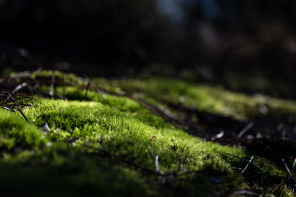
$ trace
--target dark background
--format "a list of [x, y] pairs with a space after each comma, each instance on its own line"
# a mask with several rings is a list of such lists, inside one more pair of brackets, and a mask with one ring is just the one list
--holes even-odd
[[[16, 71], [27, 70], [33, 70], [39, 68], [64, 70], [64, 71], [102, 76], [136, 76], [145, 74], [152, 75], [169, 75], [210, 80], [226, 84], [227, 79], [232, 76], [236, 79], [254, 78], [261, 77], [275, 83], [280, 83], [287, 87], [291, 87], [295, 84], [296, 46], [296, 0], [250, 0], [246, 1], [226, 0], [97, 0], [0, 0], [0, 61], [1, 71], [8, 68]], [[289, 90], [276, 95], [294, 99], [294, 93]]]

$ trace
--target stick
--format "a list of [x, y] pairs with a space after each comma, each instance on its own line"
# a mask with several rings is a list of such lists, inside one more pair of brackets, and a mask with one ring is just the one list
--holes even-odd
[[113, 106], [107, 99], [104, 95], [102, 91], [96, 86], [94, 82], [91, 81], [91, 83], [94, 87], [95, 89], [101, 96], [104, 100], [111, 108], [115, 108], [115, 109], [117, 108]]
[[257, 156], [257, 157], [261, 157], [269, 148], [268, 144], [265, 149], [258, 155]]
[[250, 160], [249, 160], [247, 164], [241, 173], [243, 174], [246, 170], [252, 161], [255, 157], [253, 155]]
[[282, 159], [283, 164], [284, 162], [285, 167], [291, 178], [294, 182], [295, 184], [296, 182], [296, 180], [291, 173], [283, 157]]
[[14, 94], [23, 88], [27, 86], [28, 86], [27, 82], [24, 82], [22, 83], [15, 88], [12, 92], [12, 94]]
[[7, 94], [11, 97], [13, 101], [16, 105], [18, 110], [26, 120], [28, 122], [30, 122], [28, 119], [22, 111], [18, 104], [14, 99], [10, 93], [8, 91]]
[[50, 89], [49, 95], [52, 96], [54, 95], [54, 87], [55, 77], [55, 73], [56, 72], [52, 71], [52, 79]]
[[91, 76], [88, 77], [88, 82], [86, 88], [85, 94], [84, 98], [86, 99], [87, 98], [87, 94], [91, 83]]
[[155, 161], [155, 168], [157, 173], [160, 173], [160, 170], [158, 160], [159, 156], [157, 155], [156, 154]]
[[296, 158], [295, 158], [292, 168], [292, 172], [293, 174], [294, 170], [296, 163]]
[[[234, 157], [246, 162], [248, 162], [250, 161], [236, 156], [229, 153], [225, 153], [227, 154]], [[253, 165], [262, 171], [262, 169], [257, 165], [252, 162], [249, 163]]]
[[23, 97], [21, 98], [17, 98], [13, 100], [15, 101], [7, 101], [0, 104], [6, 104], [16, 101], [29, 98], [31, 97]]
[[241, 130], [237, 137], [240, 138], [249, 130], [254, 126], [254, 122], [249, 122], [251, 123], [247, 124], [245, 128]]

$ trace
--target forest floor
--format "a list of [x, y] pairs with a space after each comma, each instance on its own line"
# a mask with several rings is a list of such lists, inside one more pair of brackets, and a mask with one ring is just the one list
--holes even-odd
[[82, 77], [57, 71], [45, 71], [39, 70], [32, 72], [10, 73], [0, 78], [0, 190], [2, 195], [13, 196], [25, 195], [34, 196], [156, 196], [294, 196], [296, 184], [296, 102], [275, 98], [260, 94], [248, 95], [227, 90], [220, 86], [200, 84], [189, 81], [163, 77], [148, 77], [113, 79]]

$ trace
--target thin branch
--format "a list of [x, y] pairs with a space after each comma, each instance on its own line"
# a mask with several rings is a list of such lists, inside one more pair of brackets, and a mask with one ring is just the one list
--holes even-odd
[[107, 99], [104, 95], [103, 91], [102, 91], [97, 87], [95, 83], [91, 81], [91, 86], [92, 84], [95, 89], [101, 96], [104, 100], [111, 108], [115, 108], [115, 109], [117, 108], [113, 106]]
[[241, 173], [243, 174], [247, 169], [250, 164], [255, 157], [253, 156], [252, 156], [245, 167], [242, 171]]
[[[293, 173], [296, 162], [296, 157], [292, 166], [291, 173], [292, 174]], [[290, 180], [290, 176], [288, 176], [288, 183]]]
[[295, 157], [294, 161], [291, 172], [293, 173], [295, 168], [296, 163], [296, 159]]
[[9, 108], [4, 106], [0, 106], [1, 107], [4, 109], [9, 110], [11, 109]]
[[265, 149], [258, 155], [257, 156], [257, 157], [261, 157], [269, 148], [269, 145], [267, 145]]
[[50, 89], [49, 95], [52, 96], [54, 95], [54, 87], [55, 77], [55, 73], [56, 72], [52, 71], [52, 77]]
[[158, 161], [159, 156], [157, 155], [156, 154], [155, 161], [155, 169], [157, 173], [160, 173], [160, 169]]
[[150, 152], [149, 152], [152, 159], [155, 160], [155, 157], [153, 152], [150, 148]]
[[28, 85], [27, 82], [24, 82], [20, 84], [12, 91], [12, 94], [14, 94], [25, 87], [29, 86]]
[[8, 92], [7, 93], [11, 98], [17, 107], [18, 110], [26, 120], [28, 122], [30, 122], [23, 112], [21, 108], [20, 108], [18, 104], [14, 99], [12, 95]]
[[21, 100], [24, 99], [31, 98], [29, 97], [23, 97], [19, 98], [14, 98], [14, 101], [13, 100], [9, 100], [5, 102], [0, 103], [1, 104], [7, 104], [12, 102]]
[[261, 172], [263, 170], [257, 165], [252, 162], [251, 163], [250, 161], [239, 157], [231, 154], [229, 153], [225, 153], [231, 156], [239, 159], [245, 162], [250, 162], [250, 165], [251, 164], [258, 168]]
[[287, 171], [291, 178], [294, 182], [295, 183], [296, 183], [296, 179], [294, 178], [287, 165], [284, 159], [285, 158], [282, 158], [282, 162], [283, 162]]
[[151, 112], [160, 116], [173, 125], [178, 128], [180, 128], [186, 131], [194, 133], [192, 131], [197, 132], [194, 134], [199, 133], [201, 133], [205, 139], [209, 139], [209, 135], [198, 125], [195, 124], [191, 122], [180, 121], [180, 119], [169, 112], [170, 111], [164, 110], [162, 109], [154, 105], [153, 105], [146, 101], [142, 99], [131, 98], [137, 101], [149, 109]]
[[84, 98], [86, 99], [87, 98], [87, 94], [91, 84], [91, 76], [88, 77], [88, 82], [86, 87], [85, 94]]
[[245, 128], [241, 130], [237, 137], [238, 138], [240, 138], [248, 131], [254, 126], [254, 122], [249, 122], [251, 123], [247, 124]]

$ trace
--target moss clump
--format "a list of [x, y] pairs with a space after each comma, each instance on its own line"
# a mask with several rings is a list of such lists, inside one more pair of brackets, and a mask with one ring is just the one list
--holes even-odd
[[261, 114], [265, 115], [269, 115], [278, 120], [285, 118], [288, 115], [296, 115], [296, 104], [291, 101], [284, 101], [280, 99], [271, 98], [267, 96], [260, 95], [248, 96], [244, 94], [231, 92], [219, 87], [215, 87], [199, 84], [194, 84], [175, 79], [157, 78], [150, 78], [146, 79], [139, 79], [117, 80], [109, 81], [97, 79], [96, 83], [106, 85], [109, 91], [114, 91], [115, 88], [108, 88], [110, 86], [117, 87], [117, 92], [121, 92], [124, 91], [137, 97], [146, 99], [153, 103], [165, 106], [170, 103], [200, 110], [234, 117], [240, 119], [245, 119], [252, 118]]
[[29, 118], [39, 125], [48, 122], [50, 128], [54, 128], [49, 135], [60, 141], [65, 140], [70, 137], [79, 139], [73, 143], [73, 146], [93, 146], [98, 150], [105, 150], [113, 154], [135, 159], [141, 163], [147, 163], [152, 169], [154, 168], [153, 161], [148, 154], [150, 149], [163, 160], [162, 169], [177, 170], [169, 168], [173, 166], [177, 167], [177, 160], [184, 161], [184, 168], [187, 167], [192, 170], [199, 170], [215, 161], [218, 169], [230, 170], [230, 166], [219, 155], [227, 153], [237, 154], [242, 156], [243, 152], [238, 149], [227, 147], [223, 147], [217, 144], [211, 143], [206, 143], [199, 139], [195, 138], [180, 130], [174, 128], [170, 125], [165, 123], [163, 119], [156, 117], [147, 110], [139, 106], [139, 111], [123, 112], [97, 102], [49, 100], [45, 99], [38, 99], [33, 102], [34, 108], [26, 108], [25, 111]]
[[34, 147], [39, 147], [43, 146], [46, 142], [46, 140], [42, 132], [35, 126], [28, 123], [21, 117], [17, 115], [16, 114], [3, 109], [0, 109], [0, 149], [5, 150], [10, 150], [13, 148], [17, 149], [20, 148], [29, 148], [34, 149]]
[[[160, 173], [165, 174], [172, 173], [171, 177], [177, 181], [171, 182], [177, 193], [182, 193], [186, 196], [203, 191], [205, 196], [216, 193], [226, 188], [238, 188], [245, 187], [242, 178], [232, 171], [230, 163], [222, 158], [227, 152], [241, 156], [245, 155], [241, 150], [212, 143], [207, 143], [197, 138], [192, 137], [183, 131], [176, 129], [138, 104], [131, 100], [127, 99], [126, 104], [131, 106], [131, 110], [127, 110], [127, 105], [120, 109], [120, 104], [124, 98], [118, 98], [118, 104], [116, 104], [116, 97], [114, 97], [113, 104], [118, 106], [118, 109], [103, 104], [98, 101], [70, 101], [43, 99], [35, 99], [31, 101], [32, 106], [24, 108], [24, 112], [35, 125], [40, 126], [45, 122], [49, 123], [50, 131], [43, 141], [51, 141], [50, 145], [40, 148], [34, 152], [23, 150], [17, 153], [6, 153], [1, 162], [2, 167], [8, 171], [2, 172], [4, 177], [10, 176], [6, 184], [14, 182], [15, 177], [20, 176], [16, 185], [20, 187], [20, 191], [38, 195], [42, 191], [29, 189], [20, 186], [25, 175], [31, 178], [27, 184], [47, 185], [42, 189], [51, 190], [58, 195], [65, 194], [67, 189], [74, 187], [73, 193], [80, 194], [80, 188], [83, 192], [85, 187], [89, 189], [84, 195], [96, 193], [101, 190], [102, 195], [142, 195], [146, 196], [157, 195], [172, 195], [168, 182], [162, 185], [154, 185], [153, 182], [158, 182], [158, 177], [155, 173], [155, 164], [151, 154], [158, 155], [159, 161]], [[208, 171], [213, 174], [214, 179], [219, 181], [210, 187], [213, 178], [208, 178]], [[180, 163], [183, 169], [194, 171], [193, 173], [178, 172]], [[34, 126], [35, 132], [43, 136], [42, 132]], [[125, 189], [132, 186], [137, 186], [133, 191]], [[19, 132], [24, 132], [25, 128], [18, 128]], [[61, 178], [55, 183], [58, 173]], [[17, 115], [4, 111], [20, 119]], [[68, 139], [76, 139], [70, 143]], [[52, 180], [51, 187], [47, 186]], [[60, 190], [60, 183], [64, 188]], [[30, 125], [22, 120], [25, 125]], [[225, 180], [233, 180], [232, 183]], [[9, 167], [12, 163], [14, 167]]]
[[[59, 100], [36, 98], [27, 101], [30, 105], [22, 109], [32, 124], [25, 122], [21, 116], [4, 110], [0, 110], [0, 126], [3, 137], [0, 142], [1, 153], [0, 164], [0, 190], [7, 192], [13, 187], [17, 188], [13, 194], [28, 194], [32, 196], [44, 195], [43, 190], [50, 196], [54, 195], [91, 196], [95, 195], [106, 196], [210, 196], [222, 194], [226, 192], [242, 189], [257, 188], [262, 189], [255, 180], [253, 185], [248, 185], [242, 175], [233, 169], [238, 168], [244, 168], [246, 164], [236, 157], [247, 158], [251, 156], [248, 151], [234, 147], [224, 146], [195, 137], [170, 124], [137, 102], [139, 98], [144, 98], [152, 103], [169, 108], [169, 104], [182, 105], [189, 107], [194, 106], [198, 109], [233, 116], [239, 118], [249, 118], [259, 113], [257, 105], [267, 105], [284, 113], [296, 113], [294, 102], [287, 102], [262, 96], [252, 97], [202, 85], [195, 85], [176, 80], [160, 79], [130, 80], [120, 81], [94, 80], [99, 86], [103, 86], [118, 96], [106, 94], [102, 95], [90, 88], [86, 96], [84, 88], [87, 84], [74, 76], [55, 73], [56, 76], [77, 85], [61, 84], [55, 87], [56, 93], [70, 100]], [[261, 177], [279, 184], [286, 176], [285, 172], [268, 159], [257, 159], [253, 162], [262, 168]], [[32, 77], [38, 79], [51, 78], [52, 72], [40, 72]], [[290, 191], [284, 187], [268, 191], [272, 193]], [[49, 131], [43, 133], [39, 127], [48, 122]], [[253, 176], [255, 171], [250, 167], [246, 174]], [[133, 95], [129, 98], [121, 96], [125, 92]], [[48, 84], [44, 84], [43, 90], [49, 91]]]

